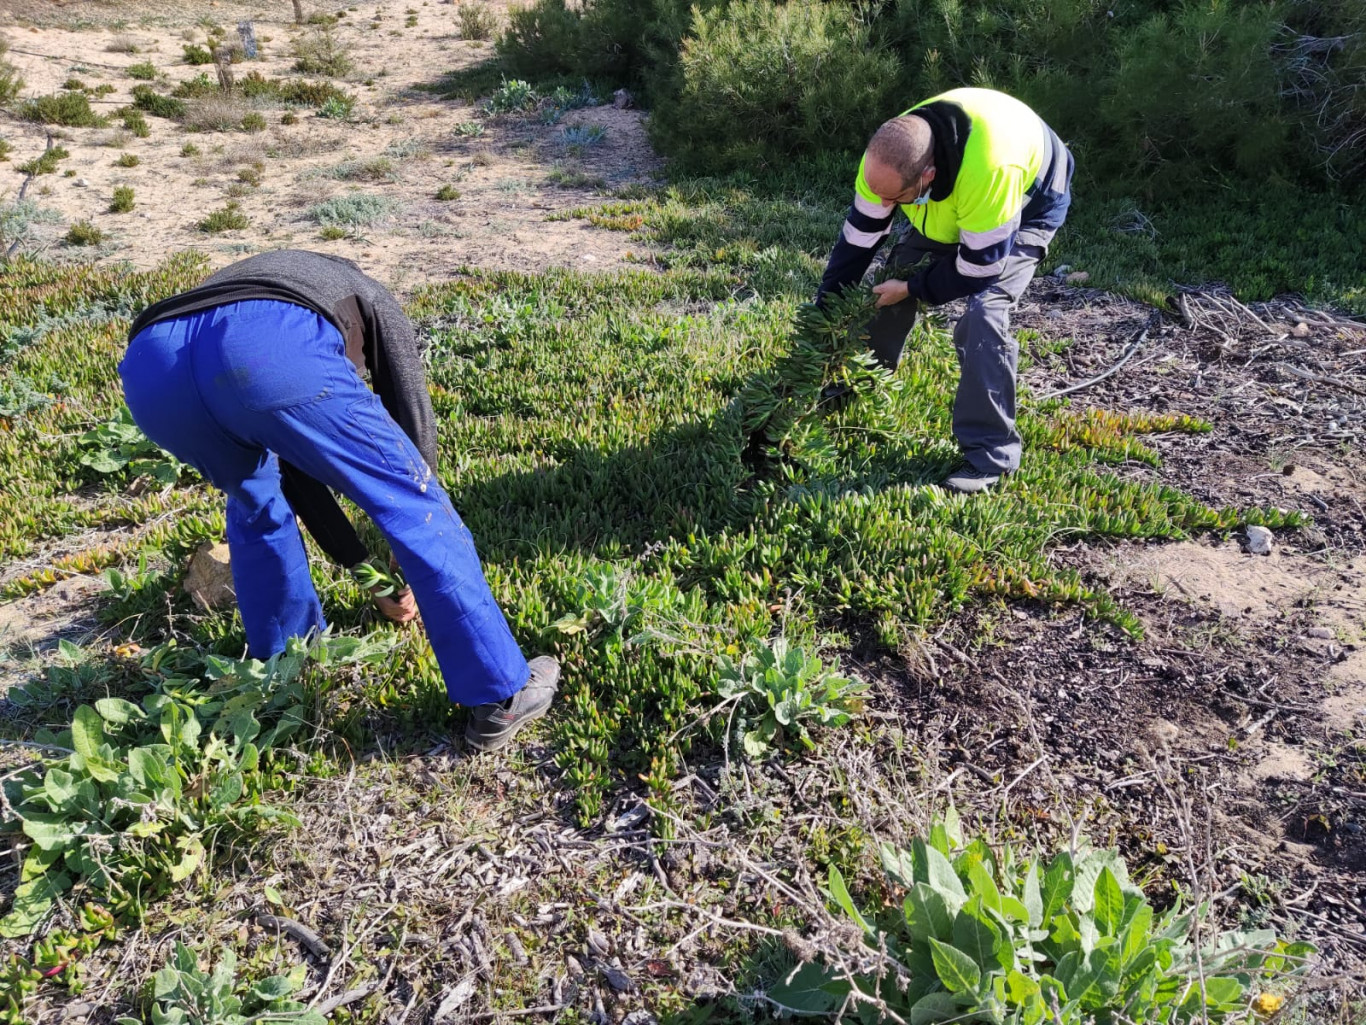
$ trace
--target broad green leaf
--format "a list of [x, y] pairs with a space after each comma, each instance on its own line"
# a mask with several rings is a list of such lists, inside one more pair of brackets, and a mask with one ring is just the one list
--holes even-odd
[[272, 886], [268, 885], [263, 885], [263, 894], [269, 904], [279, 907], [283, 907], [283, 900], [278, 890]]
[[910, 852], [883, 841], [880, 846], [879, 851], [883, 869], [896, 883], [905, 889], [910, 890], [918, 880], [916, 873], [915, 862]]
[[187, 840], [182, 840], [178, 845], [182, 852], [181, 858], [170, 870], [171, 881], [179, 883], [183, 881], [191, 875], [201, 862], [205, 852], [203, 845], [197, 837], [192, 837]]
[[984, 973], [989, 973], [999, 968], [1011, 968], [1013, 960], [1009, 943], [1003, 943], [1001, 934], [983, 915], [981, 898], [975, 895], [959, 911], [953, 920], [952, 933], [952, 943], [954, 947], [970, 956]]
[[67, 806], [77, 798], [77, 791], [72, 774], [54, 766], [46, 773], [43, 783], [43, 792], [51, 809], [55, 812], [67, 811]]
[[283, 999], [293, 992], [296, 986], [285, 976], [272, 976], [257, 982], [251, 989], [252, 995], [261, 1000], [271, 1002]]
[[1226, 1005], [1237, 1005], [1241, 1003], [1244, 987], [1238, 979], [1226, 976], [1209, 977], [1205, 981], [1206, 1002], [1208, 1006], [1215, 1007]]
[[0, 921], [0, 936], [8, 938], [18, 938], [29, 935], [46, 917], [58, 895], [70, 888], [72, 879], [62, 873], [48, 873], [37, 879], [20, 885], [15, 889], [10, 911]]
[[71, 727], [73, 748], [88, 762], [99, 759], [100, 746], [104, 743], [103, 720], [95, 709], [87, 705], [81, 705], [75, 711]]
[[876, 931], [872, 925], [864, 918], [854, 903], [849, 893], [842, 874], [833, 864], [829, 870], [829, 891], [840, 907], [851, 920], [857, 924], [870, 936], [875, 935]]
[[168, 965], [155, 973], [153, 977], [153, 996], [159, 1000], [165, 1000], [173, 997], [180, 987], [181, 972], [174, 967]]
[[1023, 1005], [1030, 996], [1039, 994], [1041, 990], [1038, 982], [1017, 970], [1011, 970], [1005, 978], [1009, 1000], [1018, 1005]]
[[1064, 852], [1055, 856], [1045, 871], [1041, 896], [1043, 908], [1040, 921], [1045, 924], [1052, 922], [1054, 918], [1066, 905], [1072, 894], [1074, 875], [1072, 860], [1068, 853]]
[[769, 748], [772, 735], [771, 730], [767, 735], [760, 729], [752, 729], [744, 732], [742, 736], [742, 744], [745, 754], [751, 758], [761, 758]]
[[952, 865], [946, 856], [920, 839], [915, 839], [912, 846], [912, 853], [917, 865], [917, 881], [924, 881], [937, 890], [946, 898], [951, 911], [955, 912], [967, 898], [966, 892]]
[[45, 873], [63, 857], [61, 848], [53, 849], [45, 849], [34, 843], [27, 854], [21, 867], [20, 882], [25, 883], [33, 881], [40, 877]]
[[935, 1025], [963, 1020], [963, 1011], [953, 994], [940, 991], [927, 994], [915, 1002], [909, 1010], [909, 1025]]
[[1094, 905], [1094, 920], [1104, 935], [1114, 935], [1118, 930], [1124, 914], [1125, 902], [1124, 895], [1115, 876], [1108, 867], [1103, 867], [1096, 880], [1093, 891]]
[[133, 721], [141, 721], [146, 719], [146, 714], [138, 705], [121, 698], [104, 698], [95, 701], [95, 708], [104, 721], [116, 725], [124, 725]]
[[943, 896], [926, 883], [915, 883], [903, 902], [903, 912], [908, 933], [913, 940], [923, 943], [932, 937], [943, 940], [950, 939], [953, 923], [953, 917]]
[[24, 834], [30, 837], [38, 847], [46, 851], [62, 851], [79, 836], [80, 831], [72, 826], [68, 820], [60, 816], [42, 813], [25, 813], [22, 827]]
[[982, 862], [974, 860], [969, 863], [967, 869], [968, 880], [972, 893], [979, 898], [984, 906], [1000, 912], [1001, 908], [1001, 894], [990, 872]]
[[817, 964], [804, 963], [768, 988], [769, 995], [786, 1007], [810, 1014], [829, 1014], [841, 1005], [850, 988], [848, 981], [832, 979], [827, 969]]
[[1125, 928], [1121, 944], [1121, 961], [1127, 966], [1133, 961], [1137, 954], [1148, 946], [1153, 918], [1153, 909], [1144, 903], [1137, 911]]
[[929, 942], [936, 974], [948, 991], [955, 993], [975, 990], [981, 979], [981, 972], [977, 964], [969, 955], [949, 944], [930, 937]]

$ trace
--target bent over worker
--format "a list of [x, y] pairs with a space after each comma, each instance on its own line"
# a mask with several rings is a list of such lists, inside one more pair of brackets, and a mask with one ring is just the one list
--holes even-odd
[[[210, 276], [202, 285], [143, 310], [130, 329], [130, 344], [119, 369], [129, 409], [144, 433], [227, 494], [227, 534], [236, 593], [252, 657], [264, 659], [284, 650], [286, 640], [326, 628], [289, 496], [302, 504], [310, 529], [344, 560], [349, 547], [329, 488], [347, 496], [373, 520], [387, 540], [413, 591], [451, 700], [472, 707], [465, 740], [486, 751], [505, 745], [520, 726], [546, 713], [558, 684], [559, 664], [547, 655], [526, 661], [483, 576], [473, 540], [431, 469], [435, 461], [435, 424], [413, 328], [393, 295], [347, 260], [304, 251], [278, 251], [250, 257]], [[370, 391], [359, 374], [368, 368], [377, 391]], [[282, 463], [289, 467], [289, 485], [282, 485]]]
[[1034, 274], [1069, 207], [1073, 157], [1059, 138], [1026, 104], [992, 89], [964, 88], [947, 91], [884, 123], [872, 137], [859, 167], [854, 200], [824, 273], [816, 299], [860, 281], [889, 231], [897, 207], [909, 218], [909, 231], [888, 257], [889, 278], [874, 287], [878, 311], [868, 326], [870, 349], [882, 365], [895, 370], [921, 302], [935, 306], [966, 297], [966, 309], [952, 332], [961, 370], [953, 408], [953, 431], [966, 461], [943, 481], [951, 489], [969, 493], [985, 491], [1019, 466], [1022, 445], [1015, 418], [1018, 344], [1009, 330], [1009, 315]]

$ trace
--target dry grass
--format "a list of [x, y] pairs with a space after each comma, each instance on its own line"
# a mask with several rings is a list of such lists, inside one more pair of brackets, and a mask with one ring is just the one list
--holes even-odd
[[232, 131], [240, 126], [244, 116], [252, 110], [250, 104], [239, 95], [230, 93], [215, 93], [186, 101], [186, 112], [182, 122], [187, 129], [208, 132]]

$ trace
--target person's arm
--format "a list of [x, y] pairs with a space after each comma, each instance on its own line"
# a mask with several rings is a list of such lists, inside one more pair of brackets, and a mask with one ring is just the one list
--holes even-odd
[[816, 305], [820, 305], [827, 294], [840, 291], [860, 281], [889, 232], [895, 210], [895, 205], [885, 206], [867, 185], [864, 175], [864, 167], [861, 161], [855, 184], [855, 195], [838, 238], [829, 258], [815, 299]]
[[982, 183], [964, 182], [961, 176], [954, 190], [963, 193], [959, 198], [959, 243], [955, 258], [936, 260], [906, 282], [908, 295], [934, 306], [980, 293], [997, 281], [1015, 242], [1026, 197], [1025, 171], [1009, 166], [999, 170]]

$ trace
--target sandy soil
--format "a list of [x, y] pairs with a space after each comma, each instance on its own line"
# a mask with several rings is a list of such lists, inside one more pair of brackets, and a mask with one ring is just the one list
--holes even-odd
[[[352, 119], [344, 123], [299, 110], [294, 124], [284, 124], [285, 109], [261, 107], [268, 127], [260, 132], [193, 132], [169, 120], [148, 116], [151, 136], [140, 140], [118, 127], [53, 129], [57, 142], [71, 152], [55, 173], [34, 179], [27, 196], [62, 215], [63, 223], [42, 228], [35, 250], [53, 258], [125, 261], [144, 269], [178, 249], [202, 250], [216, 267], [263, 248], [304, 247], [348, 256], [397, 290], [448, 278], [466, 264], [534, 271], [557, 266], [599, 269], [619, 266], [639, 243], [582, 222], [546, 220], [551, 213], [588, 203], [600, 187], [647, 179], [659, 166], [644, 136], [641, 113], [605, 105], [568, 111], [558, 124], [543, 125], [535, 115], [492, 117], [474, 105], [414, 88], [490, 57], [491, 43], [461, 40], [454, 6], [434, 0], [382, 0], [361, 10], [307, 2], [305, 10], [342, 12], [334, 35], [350, 52], [355, 70], [335, 83], [358, 98]], [[289, 3], [194, 3], [142, 18], [150, 5], [84, 2], [0, 5], [0, 31], [11, 40], [10, 58], [27, 81], [26, 97], [54, 93], [72, 76], [92, 89], [107, 83], [117, 90], [91, 103], [106, 115], [131, 101], [127, 66], [150, 60], [171, 87], [214, 69], [184, 63], [182, 46], [205, 43], [205, 23], [221, 24], [231, 35], [238, 20], [253, 20], [261, 57], [233, 66], [238, 79], [255, 70], [267, 77], [319, 79], [293, 70], [292, 41], [315, 30], [294, 25]], [[307, 214], [309, 206], [355, 192], [375, 194], [398, 204], [393, 214], [349, 238], [327, 241]], [[24, 179], [16, 167], [45, 149], [46, 128], [5, 116], [0, 132], [14, 147], [8, 165], [0, 165], [0, 196], [14, 196]], [[207, 235], [196, 224], [233, 199], [251, 222], [246, 230]], [[60, 242], [70, 222], [88, 219], [108, 235], [96, 254]], [[577, 149], [562, 140], [565, 127], [603, 125], [602, 140]], [[130, 213], [108, 213], [113, 190], [131, 185], [137, 204]], [[457, 187], [460, 198], [446, 202], [434, 198], [443, 184]], [[594, 187], [556, 185], [550, 177], [592, 182]], [[125, 152], [140, 159], [134, 168], [114, 163]], [[131, 40], [138, 53], [110, 52]], [[255, 169], [261, 185], [242, 182]], [[187, 143], [200, 152], [182, 156]]]

